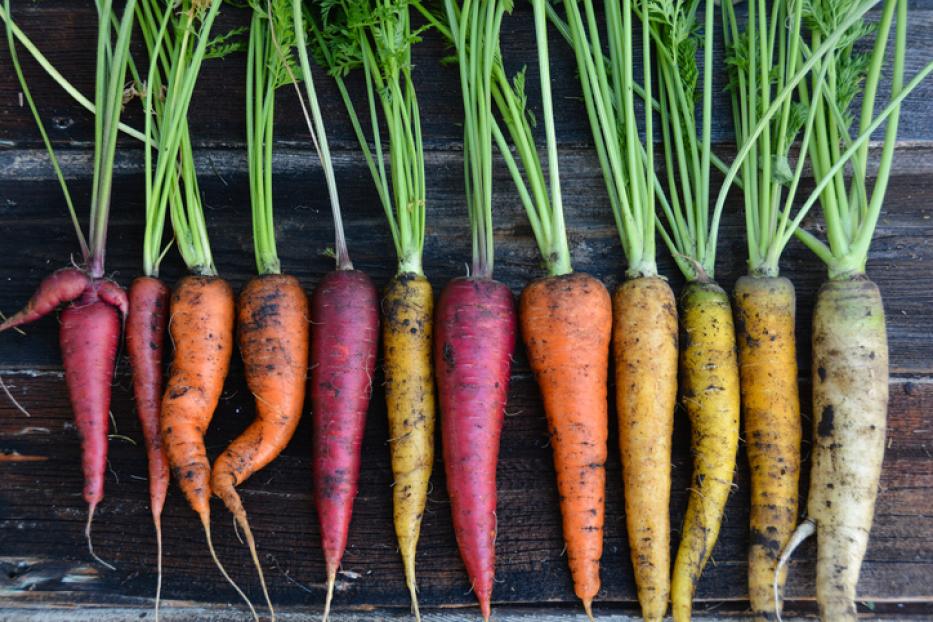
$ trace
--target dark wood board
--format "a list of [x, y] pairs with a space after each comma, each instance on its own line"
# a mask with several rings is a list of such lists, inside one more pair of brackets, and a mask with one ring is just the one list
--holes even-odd
[[[114, 620], [147, 615], [154, 584], [154, 540], [149, 522], [143, 452], [125, 440], [112, 439], [106, 497], [95, 522], [95, 548], [118, 568], [112, 572], [92, 563], [84, 547], [79, 450], [61, 374], [54, 317], [28, 327], [26, 335], [6, 334], [0, 338], [0, 371], [11, 392], [32, 415], [28, 417], [0, 398], [0, 619], [21, 619], [27, 609], [75, 605], [105, 607]], [[933, 616], [933, 426], [933, 224], [930, 207], [933, 166], [933, 80], [906, 101], [895, 174], [868, 268], [885, 295], [891, 348], [890, 440], [875, 525], [859, 591], [879, 614]], [[500, 461], [497, 610], [519, 619], [544, 619], [539, 605], [551, 612], [578, 613], [564, 557], [547, 431], [536, 388], [520, 348], [517, 356]], [[0, 50], [0, 228], [5, 261], [0, 266], [0, 312], [20, 307], [42, 275], [66, 263], [76, 247], [61, 197], [27, 111], [18, 106], [18, 90], [5, 50]], [[276, 603], [298, 618], [323, 602], [323, 569], [310, 493], [310, 427], [306, 419], [282, 457], [241, 487]], [[254, 272], [242, 133], [242, 58], [232, 57], [207, 67], [191, 117], [216, 263], [237, 288]], [[378, 389], [370, 412], [364, 448], [365, 463], [336, 603], [358, 620], [403, 617], [408, 603], [392, 529], [385, 408]], [[424, 266], [436, 288], [463, 272], [469, 252], [462, 184], [456, 70], [438, 65], [445, 46], [431, 34], [416, 52], [428, 150], [429, 222]], [[623, 274], [622, 256], [580, 104], [571, 56], [556, 36], [552, 41], [562, 175], [575, 267], [595, 274], [612, 288]], [[322, 254], [333, 240], [322, 176], [290, 91], [279, 96], [275, 177], [276, 227], [283, 266], [311, 289], [333, 263]], [[318, 81], [336, 155], [337, 172], [353, 260], [382, 286], [395, 269], [380, 207], [329, 80]], [[165, 597], [179, 607], [178, 619], [225, 619], [237, 598], [213, 567], [192, 513], [174, 488], [165, 511]], [[22, 25], [85, 93], [89, 91], [95, 21], [91, 4], [51, 0], [13, 3]], [[438, 460], [418, 557], [422, 604], [430, 607], [471, 607], [474, 601], [453, 539], [442, 466]], [[721, 537], [697, 591], [709, 615], [739, 615], [745, 608], [748, 476], [743, 452]], [[123, 285], [139, 273], [142, 229], [141, 153], [137, 145], [126, 139], [118, 156], [108, 268]], [[31, 62], [24, 64], [58, 145], [79, 206], [88, 204], [91, 117], [62, 96]], [[496, 167], [497, 276], [517, 292], [540, 271], [537, 250], [502, 162]], [[599, 611], [634, 612], [634, 588], [626, 543], [618, 456], [609, 451], [606, 541]], [[809, 312], [824, 271], [818, 261], [797, 243], [791, 243], [782, 268], [797, 286], [802, 392], [808, 396]], [[212, 458], [245, 426], [254, 411], [239, 365], [235, 364], [207, 440]], [[728, 289], [745, 269], [739, 194], [732, 193], [723, 224], [717, 278]], [[213, 527], [220, 557], [256, 601], [261, 600], [254, 573], [226, 515], [216, 503]], [[933, 56], [933, 0], [912, 1], [910, 72]], [[522, 6], [505, 23], [504, 54], [511, 68], [535, 61], [527, 8]], [[678, 412], [671, 522], [681, 522], [690, 470], [687, 420]], [[805, 545], [792, 565], [790, 611], [812, 614], [813, 544]], [[124, 360], [115, 379], [113, 412], [121, 435], [140, 440]], [[716, 151], [731, 153], [729, 118], [723, 111], [715, 121]], [[174, 251], [163, 265], [163, 277], [172, 282], [184, 272]], [[682, 282], [665, 252], [660, 252], [660, 269], [678, 289]], [[239, 24], [243, 14], [224, 9], [223, 25]], [[537, 102], [536, 71], [529, 67], [529, 98]], [[462, 619], [436, 608], [436, 620]]]

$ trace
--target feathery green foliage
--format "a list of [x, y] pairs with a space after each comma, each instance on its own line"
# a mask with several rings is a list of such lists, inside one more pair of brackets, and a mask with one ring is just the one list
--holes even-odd
[[[420, 41], [423, 28], [412, 28], [409, 0], [320, 0], [309, 15], [312, 48], [316, 58], [335, 79], [374, 181], [387, 218], [399, 261], [399, 271], [421, 274], [425, 227], [426, 190], [424, 156], [419, 107], [412, 77], [411, 47]], [[361, 117], [351, 99], [343, 79], [353, 70], [362, 70], [366, 89], [370, 137], [364, 132]], [[390, 168], [385, 167], [384, 156], [387, 145]], [[384, 143], [383, 130], [388, 138]]]

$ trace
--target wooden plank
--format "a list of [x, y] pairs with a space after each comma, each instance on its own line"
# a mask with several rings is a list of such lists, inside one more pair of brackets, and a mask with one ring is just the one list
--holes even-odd
[[[98, 511], [94, 531], [96, 551], [118, 567], [114, 572], [90, 563], [82, 537], [84, 518], [78, 445], [59, 373], [4, 373], [5, 384], [32, 416], [27, 418], [6, 400], [0, 401], [0, 455], [41, 460], [0, 460], [0, 603], [43, 594], [52, 600], [74, 601], [77, 590], [82, 601], [104, 604], [150, 597], [154, 586], [154, 543], [148, 516], [144, 457], [140, 448], [122, 440], [112, 439], [106, 500]], [[504, 604], [574, 604], [562, 543], [548, 438], [535, 387], [523, 360], [519, 360], [511, 392], [499, 467], [499, 527], [496, 603]], [[933, 425], [925, 418], [933, 406], [933, 380], [896, 378], [892, 385], [889, 441], [875, 524], [858, 592], [865, 601], [933, 601], [933, 516], [928, 501], [933, 490]], [[288, 449], [276, 462], [242, 486], [242, 494], [256, 533], [274, 600], [283, 607], [317, 605], [321, 603], [323, 570], [309, 488], [309, 430], [306, 418]], [[367, 426], [360, 490], [337, 592], [341, 606], [407, 607], [391, 523], [390, 486], [384, 405], [378, 392]], [[191, 512], [173, 486], [165, 512], [165, 597], [218, 604], [237, 601], [213, 566]], [[473, 601], [452, 535], [441, 462], [437, 463], [418, 556], [421, 597], [426, 606], [471, 605]], [[744, 455], [740, 455], [736, 491], [730, 498], [720, 539], [699, 587], [698, 599], [706, 602], [741, 601], [745, 594], [748, 482]], [[607, 520], [600, 603], [632, 602], [634, 591], [625, 534], [618, 457], [613, 450], [608, 461]], [[245, 425], [253, 412], [240, 369], [234, 369], [207, 439], [210, 455], [215, 456]], [[256, 599], [260, 599], [254, 572], [225, 512], [215, 503], [213, 529], [219, 555], [237, 581]], [[688, 425], [683, 414], [678, 414], [674, 454], [672, 522], [679, 526], [689, 479]], [[794, 600], [812, 597], [814, 545], [806, 544], [792, 564], [789, 593]], [[139, 440], [125, 373], [116, 379], [113, 408], [120, 434]]]
[[[38, 609], [16, 608], [0, 609], [0, 619], [14, 619], [18, 622], [121, 622], [129, 619], [148, 620], [153, 617], [151, 609], [144, 607], [98, 607], [83, 609], [62, 606]], [[240, 609], [197, 606], [173, 606], [161, 610], [161, 619], [165, 622], [227, 622], [235, 615], [246, 620], [248, 613]], [[496, 622], [586, 622], [586, 616], [576, 610], [556, 608], [498, 609], [494, 612]], [[379, 611], [342, 612], [332, 613], [330, 619], [334, 622], [370, 622], [375, 619], [385, 622], [410, 621], [413, 617], [406, 611], [377, 610]], [[423, 622], [475, 622], [478, 618], [476, 612], [451, 610], [430, 610], [422, 614]], [[305, 622], [320, 613], [318, 609], [296, 608], [291, 610], [277, 610], [277, 618], [283, 622]], [[693, 616], [694, 622], [737, 622], [751, 619], [741, 614], [717, 611]], [[630, 613], [608, 612], [596, 607], [599, 622], [639, 622], [641, 617]], [[906, 606], [897, 613], [864, 614], [860, 619], [866, 622], [896, 622], [911, 614]], [[792, 615], [782, 618], [787, 622], [802, 622], [813, 617]]]
[[[927, 338], [933, 321], [933, 194], [927, 173], [907, 165], [896, 169], [869, 261], [869, 274], [879, 282], [887, 304], [892, 368], [897, 373], [933, 375], [933, 341]], [[7, 165], [19, 172], [0, 174], [0, 219], [4, 223], [6, 259], [0, 266], [0, 310], [7, 314], [24, 304], [37, 282], [50, 271], [68, 263], [76, 247], [59, 188], [39, 166], [39, 151], [0, 153], [0, 171]], [[282, 266], [311, 288], [333, 265], [321, 252], [332, 245], [332, 225], [320, 170], [305, 151], [280, 149], [275, 174], [276, 225]], [[613, 288], [623, 272], [622, 255], [597, 163], [589, 150], [572, 149], [562, 152], [563, 184], [567, 199], [567, 217], [575, 268], [593, 273]], [[220, 272], [238, 288], [254, 273], [247, 183], [242, 151], [213, 150], [200, 154], [201, 184], [216, 262]], [[463, 200], [461, 157], [453, 152], [432, 152], [428, 160], [428, 227], [424, 264], [437, 289], [452, 277], [463, 274], [470, 254]], [[351, 254], [357, 266], [370, 274], [381, 287], [394, 272], [393, 251], [378, 200], [364, 168], [353, 154], [339, 156], [337, 170]], [[139, 272], [143, 230], [142, 177], [135, 154], [123, 154], [116, 177], [107, 268], [126, 286]], [[527, 281], [540, 274], [539, 256], [521, 206], [503, 166], [497, 166], [494, 186], [497, 236], [497, 276], [517, 294]], [[797, 288], [801, 369], [809, 370], [809, 324], [814, 295], [825, 273], [819, 261], [796, 241], [789, 246], [781, 267]], [[0, 339], [0, 368], [58, 368], [56, 321], [51, 317], [28, 328], [29, 339], [7, 337]], [[739, 193], [733, 193], [725, 211], [716, 277], [727, 290], [745, 270], [745, 251]], [[79, 172], [87, 170], [88, 152], [70, 153], [67, 163], [78, 205], [86, 205], [91, 182]], [[171, 283], [185, 272], [174, 249], [168, 254], [161, 273]], [[659, 249], [660, 270], [678, 290], [682, 282], [665, 249]], [[815, 219], [807, 225], [815, 231], [820, 225]]]
[[[83, 93], [93, 93], [93, 53], [96, 36], [96, 20], [92, 3], [81, 3], [77, 8], [72, 0], [57, 0], [38, 3], [14, 2], [14, 16], [52, 61]], [[190, 115], [193, 136], [198, 143], [219, 145], [244, 144], [245, 116], [243, 104], [244, 54], [212, 62], [204, 69]], [[421, 90], [424, 136], [429, 149], [461, 144], [462, 119], [458, 106], [450, 106], [447, 94], [458, 92], [457, 70], [438, 61], [450, 52], [439, 36], [430, 32], [414, 51], [416, 88]], [[550, 49], [558, 136], [564, 144], [591, 144], [572, 53], [554, 32]], [[93, 139], [92, 118], [62, 95], [60, 89], [34, 64], [21, 53], [29, 83], [49, 124], [52, 136], [56, 141], [87, 143]], [[528, 95], [533, 107], [538, 108], [538, 81], [530, 9], [526, 3], [518, 3], [513, 15], [504, 19], [502, 39], [503, 56], [510, 74], [528, 63]], [[18, 88], [5, 45], [0, 46], [0, 139], [12, 146], [40, 144], [29, 111], [19, 107]], [[929, 0], [912, 0], [908, 36], [911, 44], [907, 67], [910, 76], [933, 57], [933, 2]], [[901, 118], [901, 138], [910, 141], [933, 140], [933, 127], [930, 123], [933, 81], [928, 81], [907, 98]], [[318, 86], [332, 141], [336, 148], [354, 148], [353, 135], [333, 83], [319, 72]], [[306, 143], [307, 131], [292, 91], [286, 90], [277, 104], [276, 135], [279, 141]], [[230, 7], [223, 10], [215, 32], [248, 23], [243, 11]], [[733, 135], [728, 115], [716, 115], [713, 131], [714, 143], [731, 143]], [[724, 71], [717, 71], [714, 77], [715, 110], [728, 110]], [[716, 36], [715, 67], [723, 67], [722, 39]], [[351, 75], [350, 82], [354, 95], [361, 95], [360, 83]], [[637, 50], [634, 64], [638, 80], [641, 66]]]

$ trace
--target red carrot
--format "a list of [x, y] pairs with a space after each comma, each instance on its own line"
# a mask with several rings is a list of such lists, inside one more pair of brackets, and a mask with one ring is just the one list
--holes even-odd
[[314, 500], [321, 531], [321, 539], [328, 581], [328, 600], [329, 605], [336, 573], [345, 550], [354, 500], [357, 494], [361, 459], [361, 446], [370, 399], [377, 352], [379, 323], [377, 290], [368, 276], [357, 270], [336, 270], [326, 275], [313, 293], [311, 306], [312, 346], [311, 399], [313, 439], [312, 452], [312, 481]]
[[161, 551], [162, 547], [161, 516], [169, 483], [169, 468], [162, 441], [160, 429], [160, 420], [163, 378], [164, 338], [167, 325], [170, 290], [161, 280], [149, 276], [136, 278], [129, 289], [129, 312], [126, 328], [126, 343], [133, 375], [133, 389], [137, 412], [147, 452], [150, 507], [156, 532], [158, 581], [156, 601], [157, 607], [161, 591]]
[[316, 146], [327, 184], [335, 230], [335, 248], [336, 270], [326, 275], [315, 290], [311, 300], [311, 396], [313, 437], [312, 452], [312, 487], [320, 528], [327, 578], [327, 592], [323, 619], [327, 621], [337, 572], [346, 547], [354, 500], [357, 494], [361, 459], [361, 447], [376, 361], [379, 330], [379, 295], [373, 283], [365, 273], [353, 269], [347, 248], [333, 168], [323, 120], [316, 94], [304, 37], [304, 24], [301, 1], [294, 0], [292, 5], [298, 55], [307, 97], [307, 105], [296, 80], [295, 86], [313, 142]]
[[435, 361], [442, 419], [441, 424], [445, 470], [451, 502], [455, 535], [484, 619], [488, 619], [494, 578], [496, 527], [496, 467], [507, 399], [512, 356], [516, 337], [516, 316], [514, 299], [508, 286], [488, 278], [459, 278], [451, 281], [440, 296], [435, 319]]
[[[500, 26], [505, 13], [511, 10], [511, 2], [460, 3], [456, 0], [444, 0], [442, 19], [416, 3], [415, 7], [457, 47], [464, 111], [464, 167], [467, 205], [472, 238], [472, 275], [452, 280], [442, 292], [435, 312], [434, 357], [440, 402], [443, 455], [455, 534], [462, 558], [484, 620], [489, 620], [495, 573], [495, 544], [497, 532], [496, 493], [496, 469], [517, 329], [516, 306], [510, 288], [492, 279], [494, 258], [492, 187], [494, 135], [502, 137], [492, 113], [495, 75], [502, 71], [498, 51]], [[474, 50], [485, 50], [490, 53], [476, 54]]]
[[[85, 483], [83, 496], [88, 505], [88, 517], [85, 531], [90, 555], [111, 568], [94, 554], [90, 533], [95, 509], [103, 498], [108, 446], [108, 431], [112, 379], [122, 326], [129, 306], [126, 294], [118, 284], [104, 277], [104, 262], [109, 214], [113, 164], [133, 19], [134, 0], [128, 0], [121, 18], [117, 19], [109, 3], [100, 12], [98, 25], [96, 109], [100, 117], [95, 135], [95, 159], [88, 239], [81, 230], [69, 190], [19, 64], [13, 39], [8, 0], [3, 7], [11, 60], [20, 83], [21, 91], [34, 117], [63, 190], [82, 255], [82, 265], [57, 271], [43, 280], [25, 308], [0, 325], [0, 332], [41, 318], [61, 305], [67, 305], [61, 314], [59, 336], [66, 382], [78, 432], [82, 443], [82, 466]], [[117, 37], [112, 37], [115, 24]]]

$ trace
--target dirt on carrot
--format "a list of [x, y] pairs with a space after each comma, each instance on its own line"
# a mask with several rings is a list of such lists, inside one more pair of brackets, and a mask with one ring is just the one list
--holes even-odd
[[576, 593], [588, 611], [600, 587], [599, 569], [603, 546], [605, 477], [608, 425], [607, 381], [612, 319], [611, 300], [606, 288], [596, 279], [584, 273], [573, 273], [535, 280], [523, 290], [520, 303], [520, 319], [530, 364], [540, 388], [550, 431], [568, 560]]

